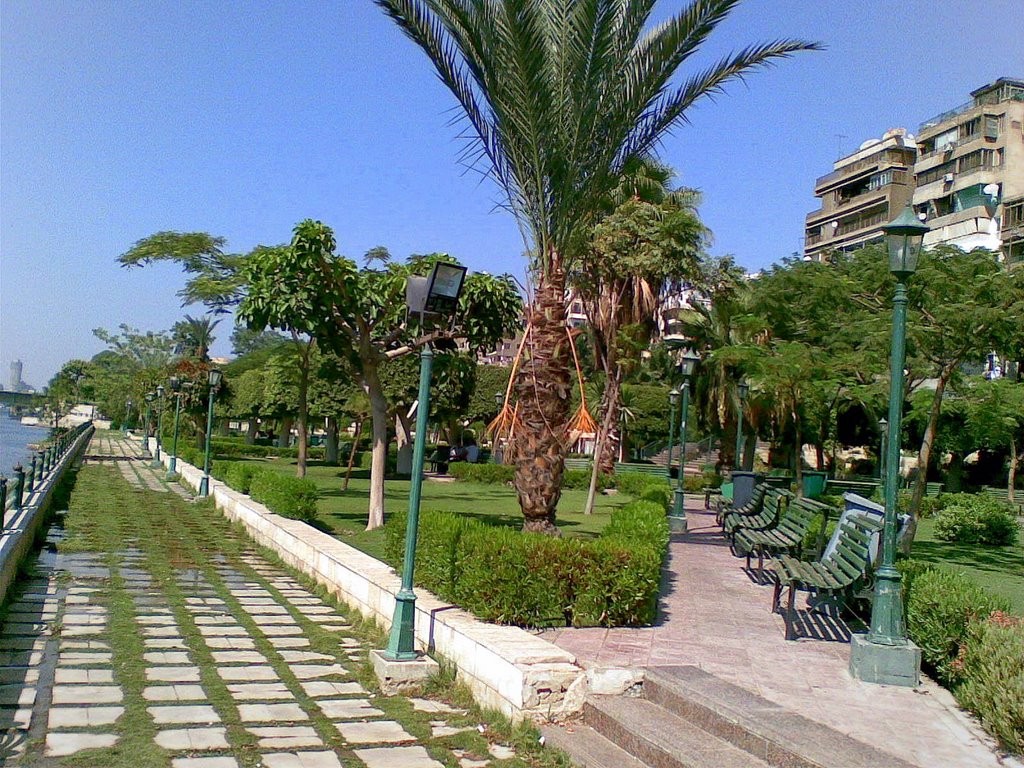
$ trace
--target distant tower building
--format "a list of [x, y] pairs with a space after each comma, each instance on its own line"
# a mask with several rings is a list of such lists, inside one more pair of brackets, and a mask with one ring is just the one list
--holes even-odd
[[24, 386], [22, 381], [23, 367], [23, 363], [19, 360], [15, 360], [10, 365], [10, 390], [14, 392], [20, 392], [23, 386]]

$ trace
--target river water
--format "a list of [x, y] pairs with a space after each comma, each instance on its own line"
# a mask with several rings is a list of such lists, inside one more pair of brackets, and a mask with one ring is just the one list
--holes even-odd
[[5, 409], [0, 409], [0, 473], [10, 478], [13, 474], [12, 468], [16, 463], [25, 461], [30, 453], [28, 445], [38, 443], [46, 439], [49, 434], [49, 429], [44, 426], [34, 427], [22, 425], [18, 419], [10, 418]]

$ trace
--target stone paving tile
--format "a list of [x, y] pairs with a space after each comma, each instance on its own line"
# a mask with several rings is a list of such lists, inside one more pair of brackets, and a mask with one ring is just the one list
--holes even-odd
[[146, 708], [156, 724], [206, 724], [220, 722], [220, 718], [212, 706], [206, 705], [186, 705], [182, 706], [150, 706]]
[[66, 669], [62, 669], [55, 670], [55, 683], [60, 684], [69, 684], [74, 683], [83, 684], [91, 684], [114, 683], [112, 670], [96, 669], [76, 669], [72, 668]]
[[7, 707], [31, 707], [35, 701], [38, 690], [34, 687], [26, 687], [22, 685], [13, 684], [0, 686], [0, 705]]
[[259, 739], [259, 746], [263, 749], [284, 749], [322, 746], [322, 743], [315, 729], [309, 726], [265, 726], [261, 727], [251, 726], [247, 730]]
[[310, 752], [271, 753], [263, 755], [261, 759], [265, 768], [342, 768], [342, 764], [338, 758], [333, 752], [325, 751]]
[[356, 756], [366, 764], [367, 768], [443, 768], [442, 763], [433, 759], [423, 746], [408, 746], [404, 747], [386, 747], [355, 749]]
[[205, 756], [201, 757], [179, 757], [172, 760], [172, 768], [239, 768], [237, 760], [233, 757], [225, 756]]
[[338, 699], [336, 700], [317, 700], [317, 704], [323, 713], [329, 718], [339, 720], [379, 717], [383, 716], [383, 712], [373, 707], [367, 699]]
[[124, 706], [91, 706], [89, 707], [51, 707], [48, 712], [48, 725], [51, 730], [70, 728], [89, 728], [112, 725], [125, 711]]
[[238, 704], [239, 716], [243, 722], [250, 723], [298, 722], [308, 720], [308, 716], [296, 703], [286, 703], [282, 704]]
[[241, 663], [252, 664], [266, 663], [266, 659], [259, 653], [254, 651], [212, 651], [212, 655], [216, 663], [221, 664]]
[[201, 685], [179, 684], [178, 685], [152, 686], [143, 689], [143, 698], [148, 701], [178, 702], [206, 700], [207, 696]]
[[172, 666], [170, 667], [150, 667], [145, 670], [146, 679], [152, 682], [170, 682], [174, 683], [183, 682], [198, 682], [200, 679], [200, 670], [196, 667], [188, 667]]
[[46, 755], [52, 757], [60, 757], [67, 756], [86, 749], [92, 749], [113, 746], [119, 738], [114, 734], [70, 733], [49, 733], [46, 737]]
[[66, 685], [55, 685], [52, 690], [52, 701], [54, 705], [69, 704], [81, 704], [85, 705], [118, 703], [122, 701], [123, 694], [120, 688], [116, 686], [79, 685], [70, 686]]
[[143, 660], [149, 664], [164, 665], [191, 664], [190, 658], [188, 652], [178, 651], [152, 651], [143, 653]]
[[248, 681], [252, 682], [261, 681], [269, 681], [278, 680], [279, 677], [274, 669], [269, 666], [250, 666], [248, 667], [218, 667], [217, 671], [221, 678], [226, 681]]
[[290, 664], [289, 668], [294, 675], [300, 680], [307, 680], [338, 675], [349, 677], [349, 673], [345, 668], [338, 664]]
[[290, 690], [282, 683], [230, 683], [226, 685], [233, 698], [237, 700], [263, 701], [278, 700], [290, 700], [294, 698]]
[[214, 727], [212, 728], [192, 728], [163, 730], [158, 733], [155, 740], [158, 746], [171, 751], [198, 750], [226, 749], [230, 747], [226, 737], [226, 729], [222, 727]]
[[356, 694], [367, 695], [368, 691], [362, 687], [359, 683], [353, 682], [339, 682], [316, 680], [310, 681], [301, 681], [300, 684], [307, 694], [313, 698], [317, 698], [333, 696], [342, 696]]

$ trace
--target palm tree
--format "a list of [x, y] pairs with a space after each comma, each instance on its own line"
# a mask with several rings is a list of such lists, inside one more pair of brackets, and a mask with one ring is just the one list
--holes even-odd
[[555, 508], [559, 499], [570, 409], [569, 347], [566, 330], [566, 275], [574, 257], [572, 243], [598, 219], [604, 199], [620, 178], [626, 162], [653, 152], [668, 130], [684, 121], [687, 110], [702, 97], [720, 92], [725, 83], [769, 62], [817, 46], [800, 40], [781, 40], [748, 47], [676, 83], [673, 77], [740, 0], [697, 0], [656, 28], [645, 30], [657, 0], [375, 0], [426, 54], [442, 82], [453, 93], [468, 123], [470, 143], [463, 159], [477, 166], [501, 188], [504, 206], [515, 215], [530, 254], [533, 294], [528, 310], [529, 336], [517, 388], [522, 437], [517, 447], [516, 484], [526, 530], [554, 533]]
[[209, 348], [215, 340], [212, 332], [221, 320], [214, 320], [210, 317], [195, 318], [186, 314], [184, 320], [176, 323], [172, 329], [172, 335], [181, 353], [193, 356], [199, 360], [204, 362], [209, 360]]

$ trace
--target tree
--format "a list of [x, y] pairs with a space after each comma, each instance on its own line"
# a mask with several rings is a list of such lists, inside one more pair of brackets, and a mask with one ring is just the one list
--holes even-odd
[[[93, 334], [109, 348], [93, 357], [88, 372], [88, 380], [93, 389], [97, 406], [107, 416], [119, 422], [129, 419], [137, 419], [144, 411], [144, 396], [160, 384], [164, 384], [174, 361], [174, 343], [169, 334], [161, 332], [143, 332], [122, 324], [116, 334], [103, 329], [94, 329]], [[129, 399], [133, 405], [131, 414], [125, 408]]]
[[269, 327], [308, 334], [321, 349], [335, 355], [346, 363], [371, 402], [373, 445], [368, 530], [382, 526], [384, 517], [384, 480], [387, 444], [388, 405], [381, 376], [382, 367], [392, 359], [418, 351], [425, 344], [448, 336], [465, 339], [471, 351], [492, 345], [513, 330], [522, 304], [511, 278], [475, 273], [466, 278], [451, 331], [420, 327], [418, 319], [406, 317], [405, 289], [408, 276], [427, 274], [436, 260], [451, 260], [442, 254], [411, 259], [404, 263], [388, 262], [382, 269], [360, 268], [351, 260], [337, 255], [333, 230], [319, 222], [305, 220], [296, 226], [290, 247], [266, 250], [249, 258], [243, 271], [247, 292], [238, 309], [238, 317], [254, 329]]
[[211, 317], [195, 318], [186, 314], [184, 320], [176, 323], [172, 328], [171, 333], [180, 353], [197, 359], [204, 362], [209, 360], [209, 349], [215, 340], [212, 332], [220, 322]]
[[815, 46], [806, 42], [786, 40], [751, 46], [676, 84], [674, 75], [737, 4], [737, 0], [696, 2], [650, 31], [645, 30], [657, 0], [484, 0], [472, 3], [455, 0], [375, 0], [427, 56], [443, 84], [451, 91], [467, 121], [471, 144], [465, 156], [499, 185], [505, 206], [515, 216], [526, 241], [534, 290], [528, 313], [527, 352], [517, 384], [521, 430], [517, 448], [516, 487], [528, 530], [553, 533], [567, 446], [568, 400], [571, 389], [566, 324], [566, 273], [580, 256], [580, 238], [598, 219], [609, 191], [617, 185], [626, 162], [651, 154], [670, 129], [684, 121], [688, 109], [701, 98], [721, 91], [725, 83], [772, 61]]
[[1006, 448], [1008, 452], [1008, 472], [1007, 489], [1009, 501], [1015, 501], [1016, 480], [1024, 453], [1024, 384], [1014, 382], [1008, 379], [980, 380], [971, 389], [966, 409], [968, 421], [974, 434], [976, 446], [991, 448]]
[[272, 331], [253, 331], [243, 326], [235, 325], [230, 338], [233, 352], [236, 356], [241, 357], [270, 349], [276, 349], [285, 343], [286, 339], [279, 333]]

